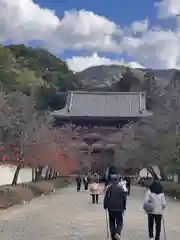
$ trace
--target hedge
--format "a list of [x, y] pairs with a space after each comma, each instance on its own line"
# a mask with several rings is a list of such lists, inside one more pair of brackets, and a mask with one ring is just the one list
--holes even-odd
[[[180, 199], [180, 184], [168, 181], [162, 181], [161, 183], [163, 186], [165, 194], [171, 197], [178, 199]], [[152, 182], [152, 179], [141, 179], [140, 183], [139, 184], [144, 187], [149, 187]]]
[[164, 190], [165, 194], [166, 194], [171, 197], [178, 199], [180, 199], [180, 184], [179, 184], [172, 182], [162, 182], [162, 183]]

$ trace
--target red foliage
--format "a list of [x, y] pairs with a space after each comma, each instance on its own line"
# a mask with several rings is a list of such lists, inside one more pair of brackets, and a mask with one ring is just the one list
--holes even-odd
[[7, 156], [3, 154], [1, 158], [2, 161], [6, 161], [7, 160]]
[[77, 170], [78, 166], [78, 152], [75, 147], [72, 146], [74, 132], [69, 129], [58, 130], [50, 129], [44, 125], [39, 128], [33, 134], [28, 136], [26, 140], [23, 143], [22, 149], [18, 146], [8, 147], [0, 146], [1, 156], [1, 160], [7, 164], [16, 164], [18, 165], [21, 161], [21, 164], [26, 165], [30, 165], [35, 168], [41, 166], [48, 166], [54, 169], [61, 174], [67, 175]]
[[73, 132], [69, 130], [65, 129], [60, 131], [54, 129], [50, 129], [43, 125], [36, 133], [34, 142], [28, 140], [25, 147], [24, 156], [24, 161], [34, 167], [43, 166], [48, 166], [54, 169], [58, 172], [62, 174], [70, 174], [77, 169], [77, 151], [72, 146], [72, 136]]

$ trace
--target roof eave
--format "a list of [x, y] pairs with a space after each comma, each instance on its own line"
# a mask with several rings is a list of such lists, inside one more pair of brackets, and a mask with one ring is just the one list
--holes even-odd
[[150, 117], [154, 114], [147, 112], [149, 113], [142, 113], [138, 115], [131, 115], [125, 116], [127, 115], [121, 116], [123, 115], [115, 116], [95, 116], [97, 115], [89, 116], [82, 115], [74, 116], [76, 115], [71, 115], [68, 113], [52, 113], [52, 117], [57, 118], [63, 118], [67, 117], [74, 118], [96, 118], [111, 119], [126, 118], [137, 118], [146, 117]]

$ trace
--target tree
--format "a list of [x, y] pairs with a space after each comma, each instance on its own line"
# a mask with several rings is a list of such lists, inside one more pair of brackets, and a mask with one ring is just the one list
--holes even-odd
[[26, 159], [26, 163], [31, 164], [35, 169], [35, 180], [40, 180], [43, 169], [46, 168], [46, 180], [56, 177], [58, 173], [67, 175], [75, 171], [79, 168], [79, 151], [77, 147], [77, 134], [75, 130], [72, 130], [72, 126], [68, 125], [60, 129], [53, 128], [47, 120], [43, 124], [42, 121], [40, 126], [36, 125], [32, 134], [27, 138], [27, 142], [25, 146], [25, 150], [24, 154]]
[[17, 165], [17, 167], [12, 184], [15, 185], [17, 181], [20, 170], [24, 165], [24, 154], [23, 156], [24, 149], [28, 135], [31, 134], [34, 121], [36, 120], [37, 114], [34, 108], [33, 103], [28, 97], [20, 93], [15, 92], [11, 94], [6, 94], [1, 91], [0, 97], [1, 101], [0, 110], [0, 135], [1, 145], [5, 146], [8, 157], [7, 158], [7, 163]]
[[20, 91], [28, 96], [32, 94], [36, 103], [36, 107], [41, 110], [54, 109], [59, 109], [64, 107], [64, 99], [58, 95], [58, 91], [64, 92], [81, 87], [81, 83], [72, 71], [68, 67], [66, 63], [55, 56], [54, 56], [47, 51], [42, 49], [36, 48], [28, 47], [24, 45], [11, 45], [7, 46], [0, 46], [0, 90], [8, 92]]
[[21, 93], [16, 92], [8, 94], [1, 92], [0, 97], [0, 139], [1, 145], [5, 147], [1, 152], [3, 157], [7, 156], [4, 164], [12, 164], [17, 166], [12, 183], [13, 185], [17, 185], [18, 176], [21, 168], [28, 165], [35, 170], [35, 176], [34, 180], [39, 180], [41, 176], [42, 171], [45, 166], [47, 167], [46, 179], [50, 179], [54, 177], [59, 173], [64, 174], [69, 174], [75, 171], [79, 168], [79, 152], [77, 146], [80, 140], [80, 136], [73, 127], [69, 125], [65, 126], [60, 129], [53, 128], [51, 124], [52, 120], [48, 115], [37, 111], [34, 106], [34, 101], [31, 100], [31, 97], [26, 96]]
[[34, 92], [38, 89], [37, 88], [43, 85], [43, 80], [35, 75], [35, 72], [25, 69], [19, 75], [16, 80], [17, 85], [17, 89], [22, 92], [27, 94], [30, 95], [33, 90]]

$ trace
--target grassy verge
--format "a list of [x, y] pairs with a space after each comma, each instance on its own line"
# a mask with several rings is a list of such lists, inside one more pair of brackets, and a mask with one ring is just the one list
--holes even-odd
[[69, 184], [71, 183], [71, 179], [67, 178], [58, 178], [56, 179], [47, 181], [43, 180], [38, 182], [32, 182], [24, 184], [19, 184], [16, 186], [4, 186], [0, 187], [0, 209], [5, 209], [17, 204], [22, 204], [31, 201], [31, 200], [40, 196], [43, 194], [49, 194], [55, 191], [55, 189], [59, 189], [65, 187]]

